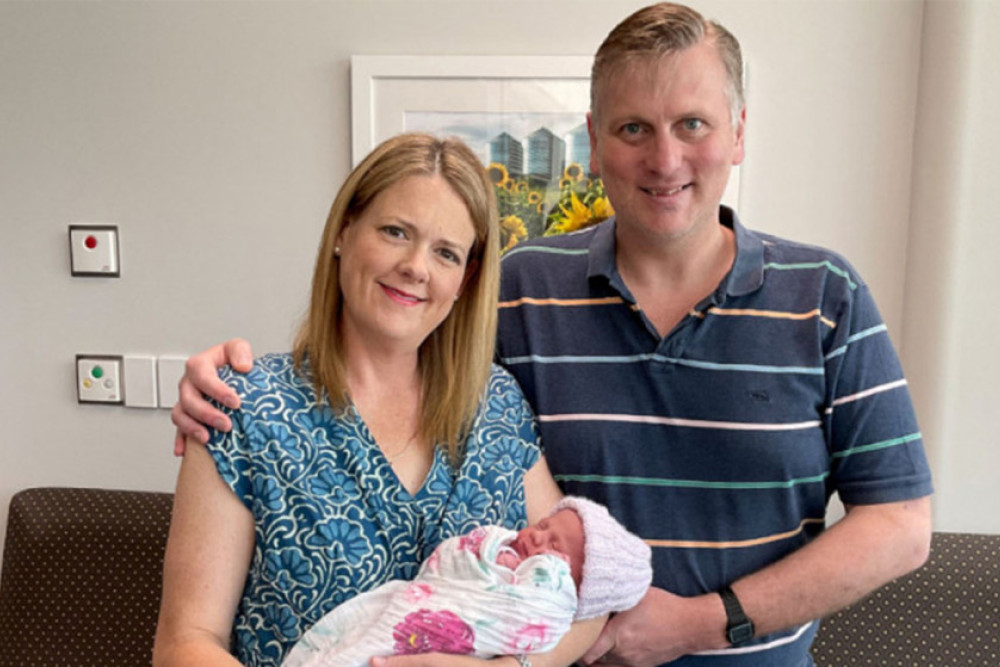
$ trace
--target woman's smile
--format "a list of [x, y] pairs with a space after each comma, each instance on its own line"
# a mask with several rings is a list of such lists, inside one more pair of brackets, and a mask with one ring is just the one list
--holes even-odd
[[426, 299], [408, 293], [402, 290], [397, 289], [383, 283], [378, 283], [385, 293], [394, 301], [406, 306], [416, 306], [426, 301]]

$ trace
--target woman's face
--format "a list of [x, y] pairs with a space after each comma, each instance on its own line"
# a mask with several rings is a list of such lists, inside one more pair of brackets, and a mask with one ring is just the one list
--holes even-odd
[[462, 288], [475, 235], [472, 219], [464, 202], [442, 177], [417, 175], [405, 178], [380, 193], [357, 218], [348, 222], [338, 237], [340, 282], [343, 302], [341, 332], [352, 345], [376, 346], [397, 351], [415, 352], [430, 333], [445, 320]]

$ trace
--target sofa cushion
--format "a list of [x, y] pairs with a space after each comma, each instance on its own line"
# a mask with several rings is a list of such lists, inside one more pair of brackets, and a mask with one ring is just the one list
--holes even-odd
[[933, 535], [929, 560], [922, 568], [879, 589], [866, 598], [822, 621], [812, 649], [817, 666], [879, 665], [938, 667], [944, 665], [1000, 665], [1000, 535], [937, 532]]
[[170, 519], [173, 495], [165, 493], [75, 488], [35, 488], [19, 492], [11, 499], [0, 584], [0, 667], [31, 665], [89, 667], [149, 665], [160, 600], [163, 557]]

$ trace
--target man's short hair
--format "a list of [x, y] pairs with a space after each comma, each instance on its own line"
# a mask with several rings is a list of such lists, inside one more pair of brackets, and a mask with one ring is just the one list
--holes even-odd
[[591, 112], [596, 116], [598, 112], [598, 101], [603, 87], [620, 68], [632, 62], [657, 58], [686, 49], [708, 39], [714, 44], [726, 70], [728, 83], [726, 92], [730, 103], [732, 121], [734, 128], [745, 105], [743, 87], [743, 63], [739, 42], [727, 29], [717, 22], [707, 20], [692, 8], [679, 4], [662, 2], [640, 9], [623, 20], [610, 32], [596, 53], [591, 74]]

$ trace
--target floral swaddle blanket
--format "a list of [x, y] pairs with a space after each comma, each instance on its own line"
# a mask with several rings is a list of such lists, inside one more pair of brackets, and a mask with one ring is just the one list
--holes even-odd
[[372, 656], [436, 652], [471, 654], [481, 657], [550, 651], [568, 630], [576, 611], [577, 595], [568, 562], [557, 554], [538, 554], [520, 561], [507, 545], [517, 536], [517, 532], [490, 525], [442, 542], [426, 561], [413, 581], [393, 581], [346, 601], [320, 619], [289, 652], [282, 667], [365, 667]]

